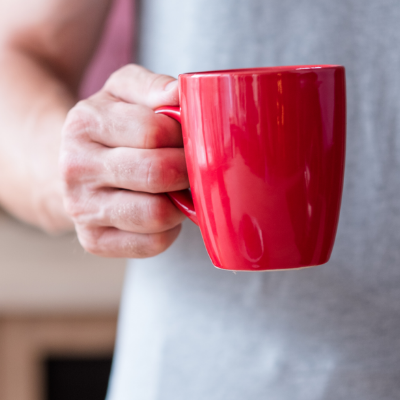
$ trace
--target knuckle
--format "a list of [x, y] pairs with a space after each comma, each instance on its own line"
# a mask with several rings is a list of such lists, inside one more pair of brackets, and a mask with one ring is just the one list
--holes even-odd
[[168, 199], [163, 195], [157, 195], [150, 200], [148, 204], [148, 219], [149, 223], [154, 230], [161, 230], [168, 226], [170, 222], [171, 217], [170, 208], [168, 203], [170, 203]]
[[82, 195], [82, 190], [77, 189], [65, 194], [64, 199], [64, 207], [66, 211], [76, 225], [85, 226], [95, 226], [100, 218], [99, 217], [98, 206], [97, 208], [86, 194], [86, 196]]
[[158, 94], [160, 90], [160, 88], [165, 86], [166, 82], [171, 80], [171, 77], [161, 74], [152, 74], [151, 78], [149, 81], [149, 92], [153, 94]]
[[154, 193], [167, 192], [171, 190], [178, 190], [173, 188], [177, 186], [185, 186], [188, 182], [185, 158], [182, 149], [182, 152], [171, 151], [171, 149], [165, 149], [154, 154], [150, 157], [143, 159], [140, 172], [147, 192]]
[[106, 81], [104, 85], [104, 89], [107, 91], [112, 91], [112, 89], [116, 83], [117, 82], [120, 80], [124, 73], [123, 71], [125, 67], [122, 67], [122, 68], [112, 73], [111, 74]]
[[127, 253], [129, 257], [136, 258], [144, 258], [151, 257], [157, 255], [157, 253], [154, 253], [150, 247], [146, 245], [138, 243], [138, 241], [136, 240], [131, 240], [126, 244], [125, 248], [126, 252]]
[[163, 233], [143, 234], [138, 234], [132, 235], [124, 241], [122, 250], [124, 254], [128, 257], [135, 258], [144, 258], [156, 256], [166, 250], [170, 246], [171, 242], [168, 232], [161, 232]]
[[142, 136], [143, 136], [143, 147], [147, 149], [153, 149], [161, 147], [164, 140], [164, 133], [162, 129], [154, 120], [150, 120], [146, 125], [145, 129], [146, 129]]
[[95, 107], [91, 105], [89, 101], [85, 101], [79, 103], [69, 112], [64, 125], [62, 134], [63, 138], [60, 149], [59, 162], [59, 169], [62, 181], [67, 191], [74, 189], [78, 183], [88, 178], [98, 166], [96, 159], [89, 150], [91, 149], [90, 144], [91, 142], [90, 133], [100, 129], [100, 122], [96, 115]]
[[68, 214], [73, 220], [76, 223], [80, 222], [80, 221], [85, 213], [85, 207], [82, 206], [82, 201], [81, 203], [80, 199], [75, 196], [71, 195], [66, 195], [64, 201], [64, 205], [65, 209]]
[[167, 235], [163, 233], [157, 234], [148, 234], [143, 237], [135, 237], [126, 242], [125, 247], [125, 251], [130, 257], [139, 258], [143, 258], [152, 257], [157, 255], [164, 251], [169, 245]]
[[82, 175], [83, 171], [86, 169], [81, 159], [71, 154], [62, 154], [60, 158], [60, 171], [62, 180], [67, 190], [74, 186], [79, 179]]
[[138, 65], [134, 64], [127, 64], [112, 73], [107, 80], [104, 86], [105, 89], [112, 92], [114, 87], [119, 84], [121, 80], [125, 80], [128, 77], [134, 76], [144, 72], [146, 69]]
[[64, 197], [64, 207], [68, 215], [75, 221], [76, 217], [77, 217], [81, 214], [80, 210], [78, 210], [77, 202], [73, 199], [73, 197], [67, 194]]
[[161, 147], [163, 139], [165, 133], [161, 126], [156, 118], [156, 114], [152, 110], [142, 106], [140, 110], [142, 118], [142, 122], [140, 125], [137, 133], [142, 139], [142, 147], [146, 149], [153, 149]]
[[101, 233], [98, 229], [90, 228], [81, 226], [77, 229], [78, 237], [80, 243], [83, 248], [88, 252], [92, 254], [99, 255], [104, 254], [105, 250], [100, 241]]
[[81, 235], [79, 237], [79, 241], [82, 247], [88, 252], [92, 254], [99, 254], [100, 250], [96, 240], [95, 241], [94, 236], [95, 235], [86, 233], [87, 234]]
[[119, 204], [112, 208], [110, 212], [110, 219], [111, 223], [116, 225], [122, 221], [126, 222], [133, 226], [142, 226], [146, 225], [146, 222], [142, 208], [135, 202], [128, 204]]
[[144, 182], [147, 192], [151, 193], [155, 193], [159, 192], [163, 185], [164, 176], [163, 171], [162, 164], [163, 164], [161, 159], [160, 161], [160, 157], [154, 156], [148, 158], [143, 161], [143, 175]]
[[136, 123], [135, 130], [135, 134], [138, 139], [138, 146], [145, 149], [153, 149], [163, 147], [166, 140], [166, 135], [168, 135], [168, 121], [166, 124], [165, 121], [159, 118], [161, 117], [169, 118], [167, 117], [155, 114], [153, 110], [148, 107], [137, 104], [135, 106]]
[[71, 109], [67, 115], [64, 125], [62, 135], [63, 133], [64, 140], [69, 138], [82, 137], [80, 136], [88, 137], [92, 131], [99, 129], [100, 122], [96, 108], [93, 105], [90, 100], [86, 100], [78, 103]]
[[122, 253], [131, 258], [143, 258], [150, 257], [154, 255], [152, 249], [147, 240], [143, 239], [142, 235], [132, 234], [122, 242]]
[[159, 103], [162, 102], [163, 94], [163, 89], [167, 81], [171, 79], [171, 78], [165, 75], [154, 74], [149, 80], [147, 87], [148, 99], [149, 105], [155, 107], [163, 105]]
[[137, 74], [141, 72], [143, 73], [143, 72], [147, 71], [145, 68], [139, 65], [132, 63], [130, 63], [123, 66], [116, 71], [114, 72], [115, 76], [123, 75], [124, 76], [128, 75]]
[[63, 200], [64, 208], [68, 215], [71, 217], [75, 224], [85, 226], [95, 226], [102, 216], [101, 214], [102, 210], [99, 210], [99, 208], [94, 200], [94, 193], [89, 193], [87, 189], [81, 186], [77, 186], [69, 190], [68, 189], [64, 191], [64, 196]]
[[165, 176], [164, 178], [166, 190], [167, 191], [176, 185], [183, 185], [182, 189], [185, 187], [189, 187], [188, 175], [187, 170], [185, 157], [183, 149], [175, 149], [174, 153], [171, 160], [168, 160], [168, 167], [164, 168], [165, 172]]
[[166, 75], [158, 75], [154, 74], [154, 75], [147, 85], [148, 101], [148, 105], [153, 109], [160, 106], [167, 104], [174, 105], [179, 104], [178, 91], [165, 91], [164, 89], [168, 83], [175, 80], [175, 79], [170, 76]]
[[163, 233], [154, 234], [150, 236], [149, 240], [151, 244], [151, 248], [154, 255], [160, 254], [161, 253], [167, 249], [171, 243], [170, 242], [170, 238], [168, 232], [161, 232]]

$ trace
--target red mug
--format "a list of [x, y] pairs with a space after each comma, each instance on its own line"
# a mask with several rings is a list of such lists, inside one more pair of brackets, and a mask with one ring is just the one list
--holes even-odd
[[191, 190], [168, 193], [173, 202], [194, 222], [199, 225], [209, 256], [216, 267], [229, 270], [250, 271], [294, 269], [324, 264], [329, 260], [337, 231], [343, 184], [345, 156], [346, 116], [345, 68], [337, 65], [312, 65], [199, 72], [179, 75], [180, 107], [161, 107], [155, 112], [166, 114], [181, 122], [185, 153]]

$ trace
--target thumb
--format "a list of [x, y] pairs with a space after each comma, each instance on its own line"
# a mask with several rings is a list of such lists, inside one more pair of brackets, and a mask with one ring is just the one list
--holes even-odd
[[104, 89], [114, 96], [126, 102], [136, 104], [141, 104], [149, 107], [153, 109], [165, 105], [178, 106], [179, 102], [178, 82], [175, 78], [166, 75], [156, 74], [138, 65], [130, 64], [112, 74], [106, 83]]

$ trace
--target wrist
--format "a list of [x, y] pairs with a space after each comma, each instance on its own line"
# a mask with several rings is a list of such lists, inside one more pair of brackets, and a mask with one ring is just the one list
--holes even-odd
[[73, 230], [74, 226], [72, 220], [67, 214], [64, 208], [63, 202], [61, 181], [57, 179], [57, 181], [41, 185], [34, 193], [32, 201], [32, 208], [33, 218], [32, 223], [46, 232], [50, 234], [58, 234]]

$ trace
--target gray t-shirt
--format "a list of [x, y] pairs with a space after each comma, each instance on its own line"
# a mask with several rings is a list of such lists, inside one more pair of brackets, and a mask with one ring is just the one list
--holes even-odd
[[310, 64], [344, 64], [347, 71], [348, 108], [348, 139], [344, 197], [337, 239], [331, 261], [326, 265], [300, 271], [233, 274], [213, 268], [206, 253], [198, 228], [187, 220], [177, 242], [165, 253], [150, 259], [133, 261], [128, 273], [124, 292], [115, 361], [108, 400], [119, 400], [394, 400], [400, 398], [400, 49], [400, 1], [393, 0], [143, 0], [140, 13], [141, 29], [138, 58], [142, 64], [156, 72], [174, 75], [189, 71], [260, 66]]

